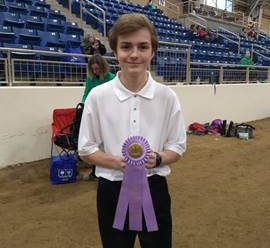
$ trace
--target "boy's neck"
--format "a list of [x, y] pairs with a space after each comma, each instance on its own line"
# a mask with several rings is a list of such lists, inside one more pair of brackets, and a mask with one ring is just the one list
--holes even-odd
[[139, 77], [130, 76], [132, 75], [124, 75], [124, 74], [120, 72], [119, 74], [119, 78], [121, 82], [125, 87], [126, 88], [130, 91], [136, 93], [138, 92], [144, 87], [148, 80], [148, 74], [146, 71], [144, 74], [140, 75], [137, 76]]

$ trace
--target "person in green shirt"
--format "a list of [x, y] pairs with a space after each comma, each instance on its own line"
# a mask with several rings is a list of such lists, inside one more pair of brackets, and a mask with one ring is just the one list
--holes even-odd
[[84, 103], [90, 91], [95, 87], [111, 80], [115, 77], [115, 74], [111, 73], [109, 70], [109, 66], [107, 62], [101, 55], [97, 54], [91, 57], [88, 62], [88, 73], [85, 84], [85, 88], [84, 93], [82, 98], [82, 102]]
[[240, 60], [240, 65], [247, 66], [248, 68], [250, 64], [251, 66], [255, 64], [254, 63], [251, 57], [250, 51], [248, 50], [247, 50], [244, 57]]
[[[84, 103], [90, 91], [95, 87], [111, 80], [115, 77], [115, 74], [111, 73], [109, 70], [109, 66], [107, 62], [101, 55], [97, 54], [95, 54], [89, 59], [88, 64], [88, 73], [85, 84], [85, 88], [84, 93], [82, 99], [82, 103]], [[93, 180], [93, 179], [97, 178], [95, 174], [95, 165], [92, 165], [92, 170], [89, 175], [89, 180]]]

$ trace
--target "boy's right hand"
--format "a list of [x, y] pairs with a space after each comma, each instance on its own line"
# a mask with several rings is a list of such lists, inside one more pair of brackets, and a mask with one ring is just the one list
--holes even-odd
[[114, 164], [113, 169], [120, 170], [121, 170], [123, 173], [126, 165], [126, 161], [125, 163], [124, 157], [118, 156], [114, 156]]

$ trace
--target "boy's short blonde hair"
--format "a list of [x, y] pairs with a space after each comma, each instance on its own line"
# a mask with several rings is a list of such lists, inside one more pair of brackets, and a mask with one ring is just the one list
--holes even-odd
[[109, 32], [109, 44], [112, 50], [116, 53], [117, 51], [117, 46], [118, 38], [120, 35], [124, 35], [132, 33], [137, 31], [143, 28], [145, 28], [150, 31], [151, 39], [151, 43], [153, 51], [154, 52], [156, 52], [158, 47], [158, 39], [156, 30], [154, 26], [146, 16], [142, 14], [137, 13], [134, 13], [130, 14], [125, 14], [120, 16], [112, 27]]

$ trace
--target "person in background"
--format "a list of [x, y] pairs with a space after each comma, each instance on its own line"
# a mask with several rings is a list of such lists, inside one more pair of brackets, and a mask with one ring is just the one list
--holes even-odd
[[209, 11], [208, 13], [210, 15], [208, 16], [215, 17], [217, 16], [217, 12], [215, 8], [213, 6]]
[[157, 6], [154, 4], [152, 0], [149, 0], [146, 6], [148, 9], [152, 11], [156, 11], [157, 10]]
[[257, 36], [257, 34], [255, 30], [255, 28], [250, 28], [252, 29], [248, 30], [247, 35], [247, 39], [254, 40], [256, 40]]
[[[109, 71], [109, 66], [107, 62], [101, 55], [97, 54], [91, 57], [88, 62], [88, 75], [86, 79], [85, 86], [84, 95], [83, 93], [82, 101], [80, 101], [84, 103], [90, 91], [95, 87], [111, 80], [115, 77], [115, 75]], [[96, 178], [95, 171], [95, 165], [92, 165], [92, 170], [89, 176], [89, 180]]]
[[188, 32], [188, 35], [191, 40], [192, 40], [197, 37], [198, 37], [197, 28], [198, 27], [194, 24], [191, 24], [190, 29]]
[[241, 30], [241, 31], [240, 35], [246, 38], [247, 38], [247, 30], [244, 26]]
[[208, 41], [209, 39], [209, 35], [207, 31], [203, 27], [199, 26], [197, 29], [197, 33], [199, 38], [203, 40]]
[[254, 65], [254, 61], [252, 60], [251, 55], [249, 50], [248, 49], [245, 53], [244, 57], [240, 60], [240, 65], [246, 66], [249, 67], [253, 65]]
[[109, 66], [107, 62], [101, 55], [97, 54], [91, 57], [88, 62], [88, 75], [86, 79], [85, 86], [84, 95], [83, 93], [82, 102], [84, 103], [90, 91], [95, 87], [111, 80], [115, 77], [115, 75], [109, 71]]
[[101, 41], [97, 39], [97, 38], [92, 35], [87, 35], [83, 41], [81, 45], [82, 50], [84, 54], [91, 55], [96, 54], [105, 55], [107, 51], [105, 46], [101, 43]]

